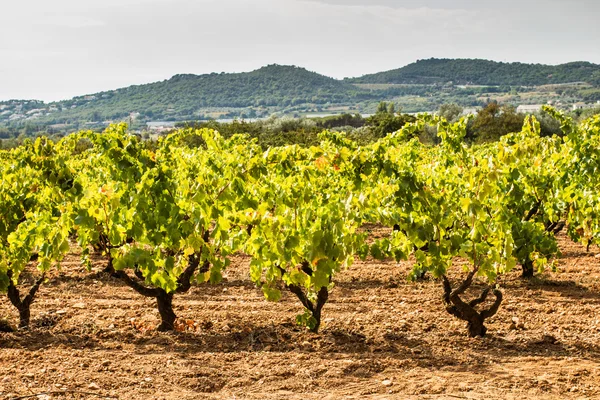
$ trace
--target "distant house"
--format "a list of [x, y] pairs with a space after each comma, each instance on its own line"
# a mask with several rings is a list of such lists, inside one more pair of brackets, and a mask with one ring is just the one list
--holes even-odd
[[595, 107], [598, 105], [592, 103], [588, 104], [583, 102], [580, 102], [573, 104], [573, 111], [580, 110], [590, 109]]
[[462, 114], [463, 115], [477, 114], [479, 112], [480, 108], [476, 107], [473, 107], [469, 108], [464, 108]]
[[172, 130], [175, 126], [175, 122], [169, 121], [154, 121], [150, 122], [147, 122], [146, 124], [149, 131], [158, 133], [167, 131]]
[[521, 113], [528, 114], [535, 113], [541, 111], [543, 105], [539, 104], [535, 104], [537, 105], [519, 105], [516, 110], [517, 113]]

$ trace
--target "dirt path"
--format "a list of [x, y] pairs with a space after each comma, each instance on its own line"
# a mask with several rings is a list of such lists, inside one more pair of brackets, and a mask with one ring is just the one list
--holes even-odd
[[[324, 326], [320, 335], [311, 335], [293, 324], [296, 313], [302, 312], [298, 300], [286, 294], [279, 303], [268, 303], [247, 277], [248, 258], [236, 257], [221, 285], [195, 287], [189, 294], [174, 297], [177, 316], [193, 322], [192, 330], [181, 333], [158, 333], [151, 329], [158, 321], [154, 302], [141, 297], [108, 276], [83, 272], [74, 256], [65, 263], [61, 272], [41, 289], [32, 310], [34, 328], [30, 332], [0, 333], [0, 399], [43, 392], [66, 392], [38, 397], [46, 399], [102, 397], [71, 393], [75, 391], [122, 399], [365, 399], [581, 399], [600, 398], [600, 258], [585, 253], [583, 248], [562, 238], [560, 242], [564, 254], [558, 273], [549, 272], [529, 282], [520, 281], [518, 270], [502, 280], [505, 299], [498, 314], [488, 322], [488, 336], [484, 339], [468, 339], [464, 324], [442, 311], [440, 283], [431, 280], [414, 284], [404, 281], [411, 263], [360, 262], [338, 276], [337, 283], [324, 310]], [[0, 315], [8, 315], [14, 323], [15, 313], [5, 298], [0, 305]], [[511, 329], [513, 317], [523, 328]]]

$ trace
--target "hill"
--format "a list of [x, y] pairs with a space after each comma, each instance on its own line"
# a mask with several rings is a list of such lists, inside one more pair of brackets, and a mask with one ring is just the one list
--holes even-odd
[[309, 103], [317, 104], [359, 101], [371, 97], [368, 93], [362, 91], [353, 84], [328, 77], [294, 66], [268, 65], [252, 72], [240, 73], [215, 73], [202, 75], [184, 74], [176, 75], [165, 81], [129, 87], [75, 98], [49, 105], [62, 110], [53, 122], [65, 122], [72, 118], [82, 118], [94, 121], [119, 118], [127, 116], [132, 112], [139, 112], [143, 117], [175, 119], [198, 117], [200, 109], [212, 107], [285, 107]]
[[[240, 73], [178, 74], [167, 80], [76, 97], [64, 101], [49, 103], [33, 100], [15, 100], [0, 102], [0, 139], [10, 139], [21, 135], [32, 136], [38, 132], [65, 133], [79, 129], [101, 129], [111, 122], [127, 120], [137, 130], [145, 129], [148, 122], [267, 117], [275, 113], [287, 115], [311, 113], [331, 113], [350, 112], [373, 113], [380, 101], [391, 101], [408, 113], [437, 110], [442, 104], [456, 103], [464, 107], [484, 107], [490, 100], [513, 105], [527, 104], [560, 103], [566, 109], [578, 102], [594, 103], [600, 100], [600, 65], [584, 62], [575, 62], [556, 66], [461, 59], [430, 59], [418, 61], [399, 69], [348, 79], [338, 80], [295, 66], [269, 65], [253, 71]], [[580, 82], [573, 85], [562, 84]]]
[[451, 82], [456, 85], [496, 85], [519, 86], [534, 86], [578, 82], [584, 82], [596, 85], [600, 84], [600, 65], [584, 62], [574, 62], [555, 66], [538, 64], [507, 63], [475, 59], [433, 59], [421, 60], [401, 68], [344, 80], [353, 83], [390, 84], [444, 84]]

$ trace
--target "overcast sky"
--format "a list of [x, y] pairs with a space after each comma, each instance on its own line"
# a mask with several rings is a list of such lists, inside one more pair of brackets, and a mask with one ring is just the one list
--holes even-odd
[[241, 72], [256, 69], [267, 64], [294, 64], [336, 78], [348, 77], [397, 68], [423, 58], [474, 58], [554, 64], [582, 60], [600, 63], [600, 1], [596, 0], [478, 0], [103, 0], [22, 0], [3, 1], [0, 10], [0, 100], [33, 98], [49, 101], [137, 84], [163, 80], [179, 73]]

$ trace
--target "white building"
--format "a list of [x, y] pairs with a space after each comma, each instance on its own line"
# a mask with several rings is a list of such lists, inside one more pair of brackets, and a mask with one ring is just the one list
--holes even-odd
[[580, 102], [573, 104], [573, 111], [580, 110], [591, 109], [596, 107], [598, 105], [592, 103], [588, 104], [583, 102]]
[[480, 108], [476, 107], [472, 107], [470, 108], [464, 108], [462, 114], [463, 115], [467, 115], [476, 114], [479, 112]]
[[159, 133], [172, 130], [175, 128], [175, 122], [169, 121], [151, 121], [153, 122], [148, 122], [146, 123], [147, 127], [148, 130], [152, 132]]
[[535, 113], [541, 111], [543, 105], [539, 104], [534, 104], [536, 105], [519, 105], [516, 110], [517, 113], [521, 113], [528, 114]]

